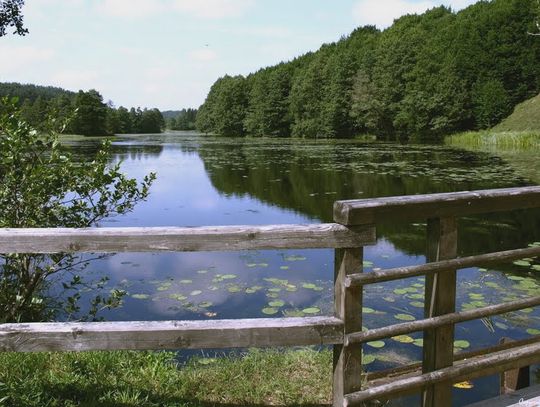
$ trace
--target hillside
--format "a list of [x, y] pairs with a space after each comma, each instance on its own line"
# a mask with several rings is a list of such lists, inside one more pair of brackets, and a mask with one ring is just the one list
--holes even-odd
[[525, 131], [531, 131], [540, 132], [540, 94], [515, 106], [513, 113], [492, 129], [497, 132], [514, 131], [524, 132]]
[[381, 31], [373, 27], [361, 27], [334, 43], [323, 45], [318, 51], [304, 55], [292, 61], [265, 68], [247, 76], [224, 76], [215, 82], [197, 116], [197, 127], [201, 132], [233, 136], [267, 136], [325, 138], [348, 137], [369, 133], [388, 140], [441, 140], [445, 135], [463, 131], [490, 128], [510, 114], [517, 104], [539, 93], [540, 89], [540, 39], [526, 34], [533, 29], [537, 14], [537, 0], [494, 0], [479, 2], [458, 12], [442, 6], [431, 9], [421, 15], [407, 15], [400, 18], [388, 29]]

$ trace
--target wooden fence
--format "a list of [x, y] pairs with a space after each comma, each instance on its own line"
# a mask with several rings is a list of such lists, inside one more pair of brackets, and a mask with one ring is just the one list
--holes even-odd
[[[333, 388], [333, 406], [363, 405], [372, 400], [384, 400], [421, 391], [423, 405], [427, 407], [450, 407], [452, 383], [527, 365], [540, 360], [540, 337], [498, 345], [484, 350], [453, 355], [455, 323], [540, 305], [540, 296], [456, 313], [456, 269], [540, 256], [540, 246], [461, 258], [457, 258], [457, 217], [466, 215], [540, 207], [540, 187], [519, 188], [343, 201], [335, 202], [334, 224], [176, 228], [19, 229], [0, 229], [0, 253], [117, 252], [206, 251], [265, 249], [335, 248], [334, 316], [323, 317], [184, 321], [69, 323], [25, 323], [0, 325], [0, 351], [17, 352], [59, 351], [181, 349], [317, 345], [334, 345]], [[425, 319], [362, 332], [362, 298], [364, 285], [425, 275]], [[363, 273], [363, 246], [376, 244], [376, 224], [382, 221], [422, 220], [427, 220], [427, 264]], [[362, 367], [362, 343], [422, 330], [424, 332], [423, 363], [365, 376]]]

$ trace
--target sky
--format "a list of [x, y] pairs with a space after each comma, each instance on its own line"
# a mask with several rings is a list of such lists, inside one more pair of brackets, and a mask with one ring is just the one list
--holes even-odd
[[23, 10], [25, 25], [30, 33], [23, 37], [12, 35], [0, 37], [0, 82], [15, 82], [57, 86], [74, 91], [96, 89], [103, 95], [105, 101], [112, 100], [116, 106], [156, 107], [162, 110], [177, 110], [202, 104], [213, 82], [223, 75], [247, 74], [317, 49], [324, 43], [333, 42], [360, 26], [373, 24], [384, 30], [394, 19], [404, 14], [419, 13], [442, 4], [459, 11], [477, 0], [170, 0], [27, 0]]

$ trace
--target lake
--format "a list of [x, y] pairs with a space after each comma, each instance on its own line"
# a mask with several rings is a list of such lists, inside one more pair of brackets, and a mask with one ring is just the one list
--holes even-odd
[[[467, 151], [441, 146], [306, 140], [214, 138], [183, 131], [158, 135], [129, 135], [115, 137], [112, 148], [114, 162], [122, 161], [123, 172], [139, 179], [151, 171], [158, 173], [149, 198], [128, 215], [107, 220], [100, 226], [183, 226], [279, 224], [332, 222], [332, 202], [339, 200], [531, 185], [531, 179], [494, 154]], [[333, 250], [281, 250], [275, 251], [145, 254], [117, 254], [92, 262], [87, 270], [92, 279], [109, 276], [104, 292], [119, 288], [127, 293], [122, 307], [102, 313], [106, 320], [144, 320], [242, 318], [325, 315], [332, 314]], [[538, 294], [540, 290], [540, 263], [527, 259], [489, 269], [469, 268], [458, 273], [458, 309], [470, 309]], [[460, 218], [458, 249], [460, 256], [524, 247], [540, 242], [540, 210], [530, 210], [479, 217]], [[369, 329], [423, 316], [424, 278], [367, 286], [364, 299], [364, 325]], [[400, 224], [378, 224], [378, 244], [365, 249], [365, 271], [424, 263], [426, 223]], [[522, 311], [456, 325], [456, 350], [470, 350], [496, 344], [501, 337], [524, 338], [540, 332], [540, 310], [527, 309]], [[422, 334], [375, 342], [365, 346], [365, 364], [373, 371], [421, 359]], [[474, 381], [474, 389], [456, 389], [456, 405], [495, 395], [499, 392], [495, 377]], [[65, 142], [79, 159], [91, 159], [100, 141], [80, 138]]]

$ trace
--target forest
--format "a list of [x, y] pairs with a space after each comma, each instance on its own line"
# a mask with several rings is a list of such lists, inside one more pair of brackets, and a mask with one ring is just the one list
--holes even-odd
[[55, 130], [65, 134], [75, 134], [87, 136], [99, 136], [130, 133], [160, 133], [165, 127], [165, 122], [161, 112], [157, 109], [126, 108], [121, 106], [116, 109], [111, 102], [105, 103], [101, 94], [95, 90], [72, 92], [61, 88], [12, 83], [0, 83], [0, 97], [16, 98], [24, 120], [38, 130], [43, 131], [48, 126], [54, 125]]
[[190, 131], [196, 129], [196, 123], [197, 109], [188, 108], [177, 111], [163, 111], [162, 113], [166, 123], [166, 127], [171, 130], [175, 130]]
[[539, 8], [537, 0], [495, 0], [490, 2], [481, 1], [457, 13], [444, 6], [434, 8], [420, 15], [407, 15], [395, 20], [392, 26], [382, 31], [372, 26], [361, 27], [334, 43], [323, 45], [318, 51], [305, 54], [293, 60], [262, 69], [247, 76], [223, 76], [214, 83], [197, 115], [197, 128], [200, 132], [229, 136], [269, 136], [309, 138], [345, 138], [363, 134], [376, 135], [379, 139], [401, 141], [437, 141], [449, 134], [461, 131], [490, 128], [512, 112], [515, 105], [537, 94], [540, 90], [540, 38], [528, 33], [534, 30]]

